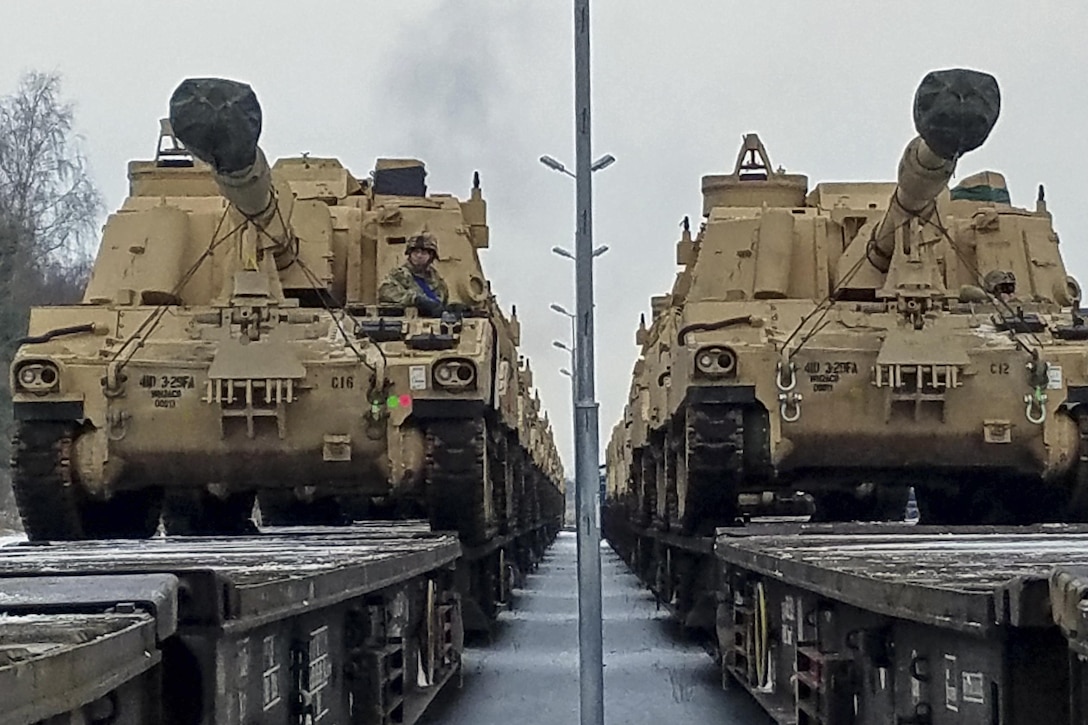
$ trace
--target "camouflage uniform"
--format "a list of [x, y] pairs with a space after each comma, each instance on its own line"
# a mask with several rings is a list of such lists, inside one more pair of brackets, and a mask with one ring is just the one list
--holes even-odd
[[421, 298], [427, 299], [423, 290], [416, 280], [416, 276], [423, 280], [439, 298], [442, 305], [448, 304], [448, 290], [447, 285], [435, 269], [431, 266], [426, 267], [421, 274], [415, 274], [407, 263], [392, 270], [379, 287], [378, 296], [381, 303], [402, 306], [414, 306]]

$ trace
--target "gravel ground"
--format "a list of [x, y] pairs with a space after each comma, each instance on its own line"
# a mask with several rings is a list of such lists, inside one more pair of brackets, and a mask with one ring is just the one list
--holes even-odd
[[[563, 532], [517, 598], [512, 611], [501, 614], [499, 629], [491, 644], [466, 650], [464, 681], [459, 691], [453, 682], [421, 721], [432, 725], [526, 725], [578, 722], [576, 554], [574, 533]], [[772, 723], [741, 689], [722, 691], [718, 669], [700, 646], [684, 640], [674, 623], [655, 607], [653, 600], [612, 550], [602, 548], [606, 722], [657, 725], [668, 722], [751, 725]]]

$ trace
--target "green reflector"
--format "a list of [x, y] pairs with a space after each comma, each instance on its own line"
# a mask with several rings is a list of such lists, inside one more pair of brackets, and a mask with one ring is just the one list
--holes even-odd
[[387, 404], [388, 408], [393, 409], [398, 408], [399, 404], [398, 396], [392, 395], [387, 398]]

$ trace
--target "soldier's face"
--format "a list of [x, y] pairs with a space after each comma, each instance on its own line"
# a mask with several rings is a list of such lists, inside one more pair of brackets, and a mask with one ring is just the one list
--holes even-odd
[[415, 269], [419, 270], [424, 268], [432, 261], [432, 254], [429, 250], [423, 249], [414, 249], [409, 252], [409, 264]]

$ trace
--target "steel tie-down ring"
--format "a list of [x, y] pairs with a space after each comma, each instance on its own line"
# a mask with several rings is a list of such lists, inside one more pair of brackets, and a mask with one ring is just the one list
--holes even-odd
[[[779, 360], [776, 367], [776, 385], [781, 392], [785, 393], [793, 390], [797, 384], [796, 365], [791, 361], [787, 361]], [[789, 380], [788, 384], [782, 380], [784, 371], [788, 371], [789, 376]]]
[[111, 441], [118, 442], [124, 439], [127, 433], [127, 423], [131, 416], [126, 410], [118, 410], [110, 406], [107, 411], [107, 423], [106, 432], [107, 438]]
[[[1034, 392], [1029, 394], [1025, 395], [1024, 400], [1026, 404], [1025, 416], [1032, 424], [1042, 424], [1046, 418], [1046, 413], [1045, 404], [1048, 396], [1037, 387]], [[1033, 408], [1038, 408], [1038, 413], [1033, 415]]]
[[801, 417], [801, 403], [802, 395], [795, 393], [780, 393], [778, 397], [780, 404], [780, 417], [785, 422], [795, 422]]

